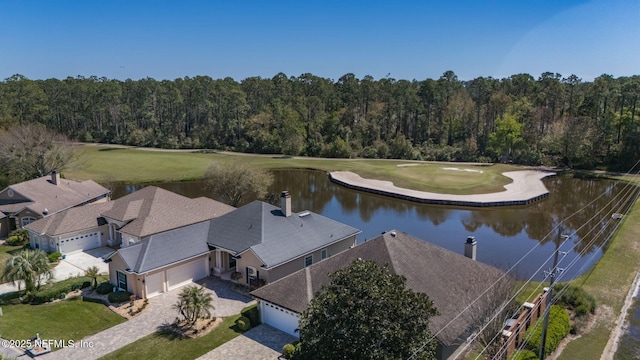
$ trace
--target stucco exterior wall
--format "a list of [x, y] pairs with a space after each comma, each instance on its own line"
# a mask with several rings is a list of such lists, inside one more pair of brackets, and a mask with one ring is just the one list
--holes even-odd
[[259, 273], [259, 278], [264, 279], [266, 283], [271, 282], [270, 278], [269, 271], [262, 269], [262, 261], [258, 259], [256, 255], [250, 250], [245, 252], [241, 256], [241, 258], [237, 260], [237, 270], [242, 274], [242, 278], [238, 280], [239, 283], [246, 284], [247, 282], [247, 267], [250, 266], [254, 267]]

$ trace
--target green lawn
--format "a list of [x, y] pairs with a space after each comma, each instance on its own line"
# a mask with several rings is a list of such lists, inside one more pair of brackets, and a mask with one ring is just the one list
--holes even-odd
[[226, 317], [222, 323], [205, 336], [193, 339], [179, 339], [171, 334], [160, 332], [156, 332], [109, 354], [101, 358], [102, 360], [113, 359], [164, 359], [168, 360], [181, 359], [195, 359], [204, 354], [236, 337], [242, 333], [235, 329], [235, 322], [240, 316], [240, 315], [230, 317]]
[[[338, 159], [307, 158], [240, 154], [228, 154], [154, 151], [131, 148], [112, 148], [100, 146], [87, 145], [77, 147], [78, 158], [63, 173], [65, 177], [72, 179], [92, 179], [101, 183], [115, 182], [138, 183], [164, 181], [177, 181], [201, 179], [208, 165], [214, 161], [224, 162], [241, 160], [255, 166], [269, 169], [286, 168], [308, 168], [329, 171], [345, 170], [355, 172], [364, 177], [392, 181], [397, 186], [426, 191], [457, 194], [485, 193], [503, 191], [503, 186], [512, 181], [500, 174], [503, 172], [524, 169], [516, 166], [499, 164], [487, 166], [475, 165], [461, 165], [454, 163], [438, 163], [398, 160]], [[445, 168], [471, 169], [476, 171], [457, 171]], [[411, 163], [414, 166], [397, 166]]]
[[78, 340], [124, 322], [126, 320], [101, 304], [85, 302], [79, 298], [75, 298], [55, 303], [39, 305], [11, 304], [2, 306], [3, 314], [0, 323], [0, 337], [7, 339], [29, 339], [39, 333], [41, 338], [57, 340]]
[[636, 203], [629, 214], [623, 219], [623, 223], [603, 257], [599, 261], [590, 271], [573, 282], [582, 287], [596, 299], [598, 306], [605, 306], [611, 309], [611, 315], [601, 317], [592, 331], [569, 343], [559, 358], [568, 360], [577, 359], [599, 359], [610, 337], [612, 328], [620, 313], [628, 292], [640, 265], [640, 247], [638, 243], [640, 236], [640, 203]]

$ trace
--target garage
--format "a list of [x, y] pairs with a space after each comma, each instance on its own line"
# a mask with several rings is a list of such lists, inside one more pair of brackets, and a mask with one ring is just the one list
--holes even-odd
[[165, 272], [161, 271], [152, 275], [147, 275], [145, 279], [146, 293], [146, 297], [149, 298], [156, 296], [163, 293], [164, 291], [165, 276]]
[[264, 301], [260, 301], [260, 311], [262, 318], [262, 322], [280, 330], [293, 336], [299, 337], [299, 334], [295, 331], [298, 327], [299, 320], [298, 315], [291, 311]]
[[74, 252], [88, 250], [100, 247], [100, 232], [94, 232], [87, 234], [79, 235], [72, 237], [66, 238], [59, 240], [59, 249], [62, 254], [68, 254]]
[[204, 278], [208, 276], [206, 258], [202, 257], [170, 269], [166, 271], [167, 275], [168, 289], [172, 290], [196, 280]]

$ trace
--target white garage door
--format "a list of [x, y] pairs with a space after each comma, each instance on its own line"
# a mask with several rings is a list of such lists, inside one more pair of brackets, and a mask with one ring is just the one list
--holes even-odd
[[148, 275], [145, 279], [146, 290], [147, 298], [151, 298], [152, 297], [160, 294], [164, 292], [165, 274], [166, 272], [162, 271], [152, 275]]
[[297, 315], [289, 310], [261, 301], [260, 306], [262, 317], [262, 322], [280, 330], [291, 335], [298, 337], [300, 335], [294, 331], [298, 328], [299, 320]]
[[171, 290], [184, 285], [192, 281], [198, 280], [207, 277], [206, 258], [200, 258], [174, 268], [167, 270], [168, 289]]
[[100, 247], [100, 232], [92, 232], [94, 233], [85, 234], [63, 239], [59, 241], [60, 247], [60, 252], [63, 254], [67, 254], [78, 251], [88, 250]]

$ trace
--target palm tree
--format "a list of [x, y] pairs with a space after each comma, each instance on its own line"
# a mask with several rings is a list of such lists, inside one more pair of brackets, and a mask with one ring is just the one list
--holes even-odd
[[49, 266], [49, 262], [46, 253], [41, 250], [25, 250], [8, 259], [5, 264], [3, 279], [9, 281], [14, 285], [18, 284], [20, 290], [20, 281], [24, 281], [26, 291], [29, 293], [39, 288], [43, 281], [46, 281], [54, 276]]
[[184, 288], [181, 292], [177, 303], [172, 306], [172, 308], [178, 311], [189, 325], [194, 325], [198, 318], [211, 316], [211, 311], [215, 309], [212, 303], [213, 299], [211, 293], [205, 291], [204, 287], [193, 286], [189, 286]]
[[95, 289], [97, 286], [97, 279], [99, 275], [99, 270], [97, 266], [92, 266], [85, 270], [85, 276], [91, 278], [93, 281], [93, 288]]

